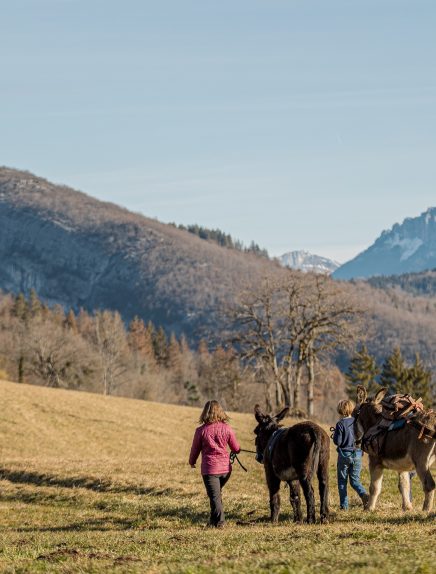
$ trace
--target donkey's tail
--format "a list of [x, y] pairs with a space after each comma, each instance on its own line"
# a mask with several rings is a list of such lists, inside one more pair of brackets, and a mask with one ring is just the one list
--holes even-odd
[[308, 479], [311, 480], [316, 473], [318, 468], [321, 449], [321, 437], [318, 431], [310, 426], [309, 433], [312, 437], [311, 456], [311, 465], [309, 465], [308, 474]]

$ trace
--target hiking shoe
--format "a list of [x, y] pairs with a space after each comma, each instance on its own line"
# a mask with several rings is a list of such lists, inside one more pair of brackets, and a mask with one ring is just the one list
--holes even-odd
[[221, 529], [225, 527], [225, 523], [224, 522], [220, 522], [216, 525], [216, 529], [217, 528]]
[[367, 510], [369, 505], [369, 494], [366, 493], [362, 495], [361, 498], [364, 510]]

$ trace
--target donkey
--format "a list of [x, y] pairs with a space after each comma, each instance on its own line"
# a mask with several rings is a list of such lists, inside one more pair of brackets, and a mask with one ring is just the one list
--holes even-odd
[[301, 422], [290, 427], [282, 427], [278, 424], [288, 413], [289, 407], [285, 408], [275, 416], [266, 415], [261, 412], [259, 405], [255, 405], [255, 417], [258, 423], [255, 429], [256, 461], [264, 464], [265, 474], [270, 497], [271, 522], [277, 522], [280, 510], [280, 497], [279, 493], [281, 481], [285, 481], [289, 486], [291, 503], [295, 522], [302, 522], [302, 516], [300, 498], [300, 484], [305, 497], [307, 508], [307, 523], [315, 523], [315, 502], [313, 488], [311, 482], [315, 471], [318, 477], [320, 498], [320, 515], [322, 524], [327, 522], [329, 513], [328, 506], [328, 483], [329, 439], [327, 434], [321, 427], [310, 421]]
[[[423, 510], [428, 512], [432, 509], [435, 487], [435, 482], [431, 474], [430, 467], [436, 459], [435, 439], [429, 439], [419, 440], [419, 430], [406, 423], [403, 428], [386, 432], [380, 452], [369, 448], [370, 496], [367, 510], [374, 510], [382, 487], [383, 469], [394, 469], [400, 474], [399, 487], [402, 497], [402, 510], [411, 510], [409, 472], [415, 468], [421, 481], [425, 496]], [[381, 420], [382, 405], [380, 404], [387, 392], [386, 387], [379, 390], [374, 398], [368, 398], [366, 389], [359, 385], [357, 389], [357, 397], [356, 406], [353, 413], [356, 444], [361, 444], [365, 450], [365, 433]]]

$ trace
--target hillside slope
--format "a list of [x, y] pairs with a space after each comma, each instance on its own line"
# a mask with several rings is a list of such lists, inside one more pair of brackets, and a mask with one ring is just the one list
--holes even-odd
[[[125, 461], [145, 461], [155, 456], [161, 461], [186, 464], [191, 441], [201, 410], [197, 408], [156, 403], [139, 400], [99, 395], [9, 382], [0, 380], [0, 402], [3, 414], [0, 418], [0, 446], [2, 459], [32, 459], [39, 458], [47, 460], [58, 457], [73, 460], [116, 458]], [[252, 448], [253, 436], [251, 432], [255, 425], [254, 416], [235, 412], [232, 416], [232, 423], [248, 448]]]
[[238, 290], [267, 274], [280, 273], [279, 266], [262, 258], [219, 247], [213, 243], [202, 240], [187, 232], [128, 211], [113, 204], [101, 202], [80, 192], [52, 183], [28, 173], [5, 168], [0, 168], [0, 289], [9, 292], [28, 292], [33, 288], [46, 301], [77, 309], [81, 307], [91, 310], [102, 308], [118, 310], [126, 321], [137, 315], [177, 333], [198, 334], [198, 328], [216, 327], [219, 320], [217, 310], [230, 300]]
[[[332, 447], [330, 467], [331, 487], [330, 492], [331, 522], [327, 525], [293, 524], [287, 490], [282, 489], [282, 512], [279, 524], [273, 526], [268, 522], [269, 504], [263, 469], [249, 452], [240, 454], [248, 474], [236, 465], [223, 496], [227, 520], [227, 528], [217, 531], [205, 528], [210, 510], [198, 467], [193, 471], [186, 462], [200, 410], [96, 395], [16, 384], [0, 381], [0, 401], [2, 408], [0, 419], [0, 571], [5, 572], [91, 572], [95, 573], [192, 572], [248, 573], [259, 572], [318, 572], [321, 563], [323, 573], [340, 574], [355, 571], [371, 574], [382, 570], [387, 573], [430, 572], [436, 558], [433, 541], [434, 517], [417, 512], [403, 515], [397, 488], [397, 472], [386, 471], [378, 511], [363, 514], [357, 494], [350, 492], [350, 511], [338, 512], [335, 469], [335, 454]], [[253, 449], [254, 416], [232, 413], [231, 422], [243, 447]], [[416, 478], [413, 482], [415, 503], [419, 507], [424, 497]], [[364, 457], [363, 483], [369, 484]], [[350, 552], [350, 544], [357, 545], [359, 552]], [[398, 562], [393, 566], [391, 557], [395, 553]]]

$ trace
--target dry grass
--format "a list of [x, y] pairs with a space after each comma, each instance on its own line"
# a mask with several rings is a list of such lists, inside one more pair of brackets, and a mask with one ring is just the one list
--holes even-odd
[[[250, 454], [242, 456], [250, 471], [247, 475], [237, 466], [224, 495], [229, 527], [221, 531], [204, 529], [208, 516], [208, 505], [199, 473], [190, 469], [186, 462], [193, 432], [199, 413], [198, 409], [165, 405], [0, 382], [1, 413], [0, 420], [0, 569], [4, 572], [279, 572], [396, 572], [434, 573], [436, 524], [434, 515], [427, 516], [418, 511], [407, 515], [401, 513], [395, 473], [387, 473], [379, 508], [375, 514], [364, 514], [354, 496], [351, 511], [339, 514], [335, 487], [334, 454], [332, 450], [331, 507], [335, 514], [328, 526], [295, 525], [290, 521], [289, 503], [283, 499], [283, 515], [278, 526], [267, 523], [268, 502], [262, 467], [254, 462]], [[233, 414], [232, 423], [243, 446], [252, 449], [254, 420], [250, 415]], [[414, 495], [418, 506], [423, 501], [420, 487], [415, 479]], [[364, 482], [369, 482], [365, 471]]]

